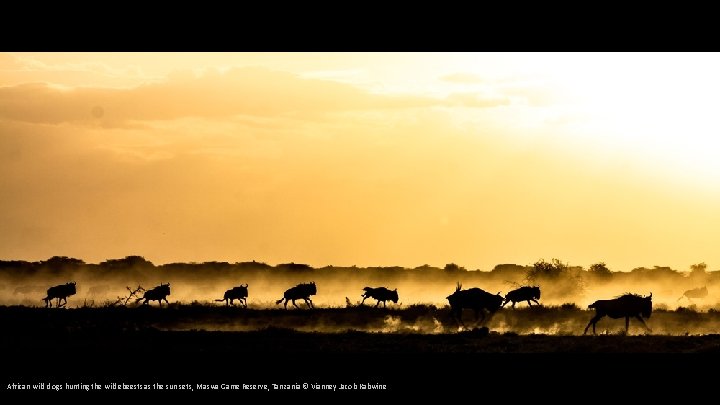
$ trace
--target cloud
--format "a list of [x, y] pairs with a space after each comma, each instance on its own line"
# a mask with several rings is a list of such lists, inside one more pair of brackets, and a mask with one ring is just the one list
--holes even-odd
[[64, 89], [41, 83], [32, 83], [0, 88], [0, 118], [25, 122], [48, 123], [103, 121], [100, 124], [118, 126], [128, 121], [169, 120], [191, 117], [211, 118], [224, 118], [241, 115], [263, 117], [293, 116], [301, 118], [323, 113], [429, 107], [447, 105], [448, 100], [453, 104], [482, 108], [504, 104], [508, 100], [460, 96], [454, 96], [449, 99], [439, 99], [424, 96], [375, 94], [349, 84], [314, 78], [303, 78], [292, 73], [256, 68], [236, 68], [223, 73], [212, 70], [199, 77], [189, 71], [175, 72], [165, 82], [147, 84], [128, 89], [93, 88], [79, 87]]
[[509, 97], [522, 99], [527, 104], [533, 106], [546, 106], [562, 102], [562, 95], [552, 91], [544, 86], [536, 84], [516, 84], [505, 86], [499, 89], [501, 92]]
[[507, 105], [511, 103], [510, 99], [506, 97], [488, 97], [473, 93], [453, 93], [446, 98], [448, 105], [459, 105], [464, 107], [477, 108], [489, 108]]
[[470, 73], [455, 73], [447, 75], [441, 77], [440, 80], [453, 83], [470, 84], [477, 84], [484, 83], [487, 81], [478, 75]]
[[129, 89], [87, 88], [79, 87], [67, 90], [40, 83], [18, 85], [0, 88], [0, 117], [11, 120], [42, 123], [53, 123], [96, 120], [101, 119], [119, 122], [130, 120], [168, 120], [187, 117], [219, 118], [238, 115], [267, 116], [376, 109], [391, 109], [430, 106], [438, 102], [431, 98], [411, 96], [393, 96], [373, 94], [353, 86], [332, 81], [315, 79], [303, 79], [294, 74], [257, 68], [237, 68], [223, 74], [211, 71], [199, 77], [189, 72], [179, 72], [171, 75], [166, 82], [148, 84]]
[[15, 56], [7, 53], [0, 53], [0, 71], [8, 70], [17, 69], [21, 68], [21, 65]]
[[143, 82], [160, 81], [163, 77], [154, 77], [147, 74], [140, 67], [133, 65], [118, 66], [114, 67], [104, 63], [47, 63], [28, 55], [17, 55], [6, 53], [0, 53], [0, 86], [14, 86], [29, 83], [51, 83], [74, 87], [79, 86], [91, 87], [96, 86], [104, 86], [116, 88], [130, 88]]

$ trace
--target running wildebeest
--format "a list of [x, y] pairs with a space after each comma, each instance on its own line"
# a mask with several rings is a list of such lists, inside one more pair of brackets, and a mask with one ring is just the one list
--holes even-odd
[[137, 302], [144, 299], [143, 305], [148, 305], [149, 301], [157, 300], [162, 307], [162, 300], [165, 300], [169, 306], [169, 302], [166, 297], [170, 294], [170, 283], [164, 284], [160, 283], [162, 284], [144, 292], [143, 298], [139, 298], [135, 301]]
[[[67, 298], [68, 296], [76, 294], [76, 282], [70, 282], [63, 285], [59, 285], [51, 287], [47, 290], [47, 296], [41, 300], [45, 301], [46, 307], [52, 307], [52, 303], [51, 300], [57, 298], [57, 302], [56, 306], [58, 308], [67, 304]], [[60, 304], [60, 300], [64, 300], [64, 304]]]
[[647, 297], [629, 293], [613, 299], [607, 300], [598, 300], [587, 307], [596, 309], [596, 314], [589, 322], [584, 331], [583, 336], [587, 333], [588, 328], [593, 325], [593, 334], [596, 334], [595, 327], [597, 322], [605, 316], [616, 319], [625, 317], [626, 323], [626, 335], [629, 328], [629, 321], [630, 317], [634, 317], [638, 319], [649, 332], [651, 330], [642, 318], [650, 318], [652, 311], [652, 293]]
[[247, 303], [246, 299], [248, 295], [248, 284], [243, 284], [245, 285], [238, 286], [226, 291], [223, 299], [216, 299], [215, 302], [220, 302], [225, 301], [226, 305], [234, 305], [234, 300], [236, 299], [247, 309]]
[[479, 314], [483, 314], [480, 322], [485, 322], [485, 309], [492, 315], [502, 306], [503, 298], [500, 294], [494, 295], [479, 288], [473, 288], [466, 290], [462, 290], [462, 285], [458, 283], [455, 292], [449, 296], [447, 298], [451, 307], [451, 312], [454, 318], [464, 327], [466, 326], [462, 320], [462, 310], [465, 308], [474, 309], [476, 322], [477, 324]]
[[684, 292], [683, 295], [676, 301], [680, 301], [683, 298], [687, 298], [691, 303], [693, 298], [699, 299], [704, 298], [709, 294], [705, 285], [704, 287], [700, 288], [691, 289]]
[[540, 299], [541, 293], [539, 287], [534, 287], [524, 286], [517, 289], [508, 292], [502, 305], [504, 307], [508, 302], [512, 301], [512, 308], [515, 308], [516, 303], [524, 301], [527, 301], [528, 305], [532, 307], [531, 301], [539, 305], [538, 299]]
[[314, 295], [317, 294], [317, 291], [315, 282], [311, 282], [309, 283], [299, 284], [289, 289], [284, 292], [284, 297], [276, 301], [276, 305], [284, 301], [284, 306], [286, 310], [287, 308], [288, 301], [292, 301], [292, 303], [295, 307], [299, 309], [299, 308], [295, 302], [295, 300], [303, 298], [308, 308], [314, 308], [310, 295]]
[[365, 293], [362, 294], [363, 299], [360, 305], [364, 305], [363, 304], [366, 298], [373, 298], [377, 300], [375, 307], [377, 307], [381, 301], [386, 308], [386, 301], [390, 300], [397, 304], [398, 296], [397, 289], [391, 290], [384, 287], [373, 288], [369, 287], [364, 287]]

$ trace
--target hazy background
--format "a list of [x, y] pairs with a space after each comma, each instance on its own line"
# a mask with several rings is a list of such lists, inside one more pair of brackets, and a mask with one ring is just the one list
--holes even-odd
[[[177, 262], [250, 261], [307, 263], [313, 266], [443, 266], [451, 261], [469, 269], [491, 270], [498, 262], [530, 265], [540, 258], [560, 257], [572, 265], [586, 266], [603, 260], [615, 272], [641, 267], [666, 266], [681, 270], [704, 260], [714, 270], [720, 262], [720, 201], [716, 98], [720, 87], [720, 54], [391, 53], [250, 54], [76, 53], [22, 54], [0, 55], [0, 259], [40, 261], [59, 254], [92, 263], [138, 254], [158, 265]], [[447, 285], [418, 300], [437, 301], [453, 290], [454, 283]], [[362, 282], [331, 300], [353, 294]], [[508, 291], [499, 282], [486, 289]], [[257, 293], [260, 281], [252, 279], [251, 291]]]

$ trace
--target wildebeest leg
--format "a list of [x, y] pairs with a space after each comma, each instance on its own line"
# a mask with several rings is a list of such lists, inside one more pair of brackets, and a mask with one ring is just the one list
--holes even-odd
[[287, 305], [289, 301], [288, 299], [285, 299], [284, 306], [287, 311]]
[[311, 299], [308, 297], [306, 300], [306, 304], [307, 304], [309, 308], [314, 309], [314, 305]]
[[587, 332], [587, 331], [591, 324], [592, 324], [593, 328], [593, 332], [594, 336], [596, 333], [596, 329], [595, 331], [596, 323], [604, 316], [597, 314], [599, 315], [595, 315], [590, 321], [586, 327], [583, 333], [584, 336]]
[[386, 308], [386, 301], [383, 301], [384, 308]]
[[512, 301], [512, 308], [515, 309], [516, 302], [514, 301]]
[[638, 315], [634, 316], [638, 319], [649, 332], [652, 332], [652, 329], [647, 326], [643, 319], [640, 315]]
[[360, 304], [361, 305], [363, 305], [365, 300], [367, 299], [367, 296], [365, 295], [360, 295], [364, 298], [363, 299]]
[[457, 311], [456, 316], [455, 316], [457, 320], [464, 330], [466, 327], [466, 326], [462, 319], [462, 309], [459, 311]]
[[626, 316], [626, 329], [625, 333], [626, 335], [628, 334], [629, 326], [629, 316]]
[[295, 307], [299, 309], [299, 308], [296, 303], [294, 298], [293, 300], [292, 298], [292, 303]]
[[527, 300], [528, 305], [531, 307], [532, 307], [532, 304], [530, 300]]
[[538, 305], [540, 305], [538, 301], [534, 299], [531, 300], [536, 303]]
[[[475, 309], [475, 325], [473, 326], [481, 325], [484, 323], [485, 319], [485, 313], [483, 309]], [[478, 320], [479, 315], [482, 315], [482, 318]]]
[[480, 312], [480, 313], [482, 317], [480, 321], [479, 325], [484, 325], [486, 320], [486, 316], [485, 311], [481, 309]]

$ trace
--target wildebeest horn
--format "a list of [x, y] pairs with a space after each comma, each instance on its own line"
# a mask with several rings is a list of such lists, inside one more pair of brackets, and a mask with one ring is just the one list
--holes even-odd
[[457, 282], [456, 291], [460, 291], [462, 287], [462, 284], [459, 282]]
[[652, 292], [650, 292], [649, 298], [652, 298]]

